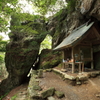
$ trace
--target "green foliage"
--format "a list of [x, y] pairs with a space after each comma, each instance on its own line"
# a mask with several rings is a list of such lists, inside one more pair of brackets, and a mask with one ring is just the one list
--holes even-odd
[[32, 46], [36, 45], [37, 47], [38, 43], [36, 41], [32, 41], [30, 44], [30, 46], [34, 47]]
[[0, 64], [3, 63], [3, 59], [0, 54]]
[[52, 41], [52, 37], [49, 35], [47, 35], [43, 42], [41, 44], [40, 51], [43, 49], [51, 49]]
[[[38, 11], [43, 15], [45, 15], [50, 7], [50, 6], [55, 5], [55, 4], [57, 0], [34, 0], [33, 5], [36, 7], [37, 7], [37, 11]], [[33, 1], [33, 0], [29, 0], [32, 1]]]
[[[40, 22], [40, 18], [41, 20], [44, 18], [38, 15], [31, 15], [27, 13], [17, 13], [19, 14], [15, 13], [17, 14], [12, 14], [11, 19], [12, 17], [12, 19], [10, 23], [11, 23], [11, 25], [10, 29], [11, 29], [13, 33], [26, 33], [34, 35], [32, 34], [38, 34], [42, 33], [43, 35], [43, 31], [44, 27], [42, 23]], [[10, 33], [9, 35], [12, 36], [10, 35], [14, 35]]]
[[17, 95], [13, 95], [15, 96], [11, 97], [11, 100], [15, 100], [17, 97]]
[[0, 52], [5, 52], [6, 50], [6, 45], [8, 41], [4, 41], [2, 36], [0, 34]]
[[8, 25], [8, 21], [4, 18], [0, 17], [0, 32], [5, 32], [9, 29], [6, 27]]
[[1, 100], [5, 97], [7, 97], [5, 96], [9, 93], [6, 93], [6, 94], [0, 97], [0, 100]]
[[0, 52], [0, 64], [4, 63], [5, 52], [4, 54], [4, 52]]
[[53, 16], [57, 17], [55, 16], [60, 16], [61, 15], [63, 10], [62, 9]]
[[[15, 16], [14, 16], [15, 18], [12, 18], [15, 20], [11, 23], [17, 24], [17, 26], [19, 26], [19, 27], [12, 27], [13, 28], [17, 30], [17, 29], [21, 30], [19, 28], [20, 26], [20, 23], [18, 22], [23, 21], [21, 22], [29, 21], [33, 21], [34, 18], [37, 19], [39, 18], [42, 19], [40, 16], [40, 15], [43, 16], [49, 11], [53, 12], [54, 10], [54, 8], [53, 8], [57, 1], [59, 1], [59, 4], [57, 5], [60, 5], [60, 2], [64, 2], [61, 0], [25, 0], [27, 1], [31, 1], [31, 4], [34, 5], [33, 11], [34, 10], [36, 10], [36, 13], [38, 13], [38, 16], [33, 15], [35, 16], [28, 14], [30, 13], [24, 14], [26, 13], [21, 14], [20, 12], [23, 12], [21, 11], [24, 6], [20, 6], [22, 5], [18, 4], [18, 0], [0, 0], [0, 21], [1, 25], [0, 28], [0, 32], [7, 32], [9, 27], [9, 23], [10, 17], [14, 15], [15, 14]], [[23, 30], [25, 31], [29, 31], [30, 33], [34, 32], [30, 29], [25, 27], [23, 28], [27, 30]], [[45, 19], [44, 17], [43, 19]], [[56, 10], [56, 7], [55, 8]]]
[[66, 3], [69, 3], [67, 5], [68, 13], [70, 13], [75, 10], [76, 0], [70, 0]]
[[[18, 95], [14, 95], [14, 96], [9, 99], [11, 100], [15, 100], [17, 96]], [[8, 94], [7, 92], [4, 96], [0, 97], [0, 100], [1, 100]]]
[[0, 41], [0, 52], [5, 52], [6, 51], [6, 47], [7, 41]]
[[0, 35], [0, 41], [3, 40], [3, 37], [4, 36]]
[[[20, 23], [18, 22], [24, 22], [33, 21], [40, 18], [40, 16], [38, 15], [32, 15], [28, 13], [22, 13], [18, 12], [20, 13], [12, 13], [11, 16], [12, 20], [13, 18], [12, 22], [13, 20], [12, 24], [17, 25]], [[15, 22], [15, 20], [16, 20], [16, 21]]]
[[[0, 0], [0, 32], [7, 32], [8, 31], [9, 19], [11, 14], [15, 12], [16, 12], [17, 7], [16, 6], [18, 0]], [[12, 7], [11, 8], [11, 6], [12, 6]]]

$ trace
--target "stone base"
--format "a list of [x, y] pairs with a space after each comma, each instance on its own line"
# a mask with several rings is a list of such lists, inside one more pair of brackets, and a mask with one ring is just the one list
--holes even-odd
[[[70, 81], [70, 83], [72, 83], [74, 82], [74, 85], [79, 85], [89, 83], [87, 82], [89, 78], [93, 78], [99, 75], [100, 75], [100, 71], [95, 71], [87, 72], [77, 73], [71, 74], [73, 73], [69, 74], [68, 72], [62, 71], [62, 68], [61, 70], [59, 69], [54, 68], [53, 71], [58, 74], [62, 77], [63, 77], [64, 80]], [[71, 82], [71, 81], [72, 81], [73, 82]], [[71, 85], [72, 85], [73, 84], [71, 84]]]

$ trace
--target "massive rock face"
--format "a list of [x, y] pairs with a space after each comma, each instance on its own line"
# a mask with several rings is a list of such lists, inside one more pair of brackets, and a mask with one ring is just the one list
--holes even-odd
[[[27, 32], [17, 33], [18, 32], [15, 32], [19, 30], [15, 30], [13, 31], [12, 29], [12, 34], [10, 36], [10, 42], [7, 44], [6, 49], [5, 61], [7, 70], [9, 74], [7, 79], [3, 80], [1, 84], [0, 85], [0, 97], [3, 94], [7, 93], [8, 91], [17, 86], [23, 83], [27, 78], [27, 74], [29, 73], [30, 69], [33, 65], [35, 61], [37, 58], [39, 51], [40, 47], [40, 43], [42, 42], [45, 37], [47, 33], [46, 34], [45, 24], [43, 24], [42, 23], [41, 28], [39, 27], [40, 25], [39, 21], [37, 24], [39, 29], [41, 29], [40, 31], [45, 33], [44, 34], [42, 33], [43, 34], [39, 33], [37, 34], [31, 33], [33, 34], [28, 34]], [[34, 23], [33, 21], [33, 25], [34, 27]]]
[[90, 16], [92, 16], [96, 18], [100, 21], [100, 0], [94, 0], [95, 3], [92, 5], [94, 5], [93, 8], [90, 13]]
[[[53, 37], [53, 47], [57, 46], [64, 38], [70, 34], [71, 34], [72, 31], [76, 28], [88, 21], [90, 20], [95, 21], [100, 21], [100, 0], [76, 0], [76, 2], [75, 6], [70, 6], [67, 10], [66, 8], [61, 10], [59, 14], [58, 12], [58, 15], [53, 18], [52, 19], [49, 23], [48, 25], [48, 29], [49, 29], [51, 33], [50, 33]], [[75, 1], [73, 0], [65, 0], [71, 2], [71, 1]], [[72, 9], [73, 7], [73, 10], [70, 11], [70, 9]]]

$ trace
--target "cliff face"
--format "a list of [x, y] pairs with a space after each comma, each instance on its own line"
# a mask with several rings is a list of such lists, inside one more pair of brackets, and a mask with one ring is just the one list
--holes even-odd
[[[74, 1], [74, 2], [70, 2], [70, 6], [69, 4], [66, 10], [66, 8], [62, 10], [61, 11], [58, 15], [53, 18], [49, 23], [48, 28], [50, 30], [51, 34], [53, 37], [53, 47], [57, 46], [64, 38], [72, 32], [72, 30], [78, 27], [89, 20], [94, 21], [98, 21], [99, 23], [100, 19], [100, 0], [75, 0], [77, 1], [71, 0], [70, 1]], [[69, 0], [68, 0], [65, 1], [69, 1]], [[74, 3], [76, 4], [73, 4]]]

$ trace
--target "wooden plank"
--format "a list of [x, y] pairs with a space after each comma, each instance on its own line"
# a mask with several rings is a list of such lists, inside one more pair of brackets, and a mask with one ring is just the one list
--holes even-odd
[[84, 58], [83, 62], [84, 61], [93, 61], [93, 59], [91, 58]]

